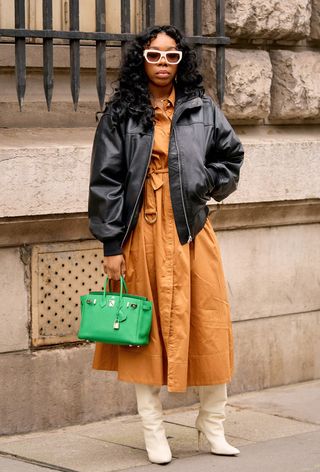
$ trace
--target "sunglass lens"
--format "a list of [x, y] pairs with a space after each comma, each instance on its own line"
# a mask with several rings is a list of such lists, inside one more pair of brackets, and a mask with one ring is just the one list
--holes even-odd
[[158, 60], [159, 61], [161, 54], [157, 52], [153, 51], [149, 51], [147, 54], [147, 60], [150, 62], [155, 62], [155, 64]]
[[170, 63], [174, 63], [172, 64], [179, 62], [180, 56], [180, 55], [174, 52], [168, 52], [167, 55], [167, 61]]

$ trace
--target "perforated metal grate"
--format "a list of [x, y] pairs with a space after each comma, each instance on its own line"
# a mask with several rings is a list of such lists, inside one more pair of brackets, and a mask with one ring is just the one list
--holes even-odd
[[103, 253], [100, 245], [95, 241], [86, 241], [77, 243], [55, 244], [37, 246], [33, 247], [32, 266], [32, 344], [37, 346], [75, 341], [79, 341], [76, 335], [79, 328], [80, 318], [80, 305], [79, 296], [91, 291], [102, 290], [105, 276], [102, 265]]

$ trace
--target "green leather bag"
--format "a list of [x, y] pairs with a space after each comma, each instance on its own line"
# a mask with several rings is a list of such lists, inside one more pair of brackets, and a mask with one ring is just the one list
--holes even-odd
[[120, 293], [107, 291], [107, 287], [109, 280], [107, 276], [105, 281], [103, 292], [91, 292], [80, 297], [81, 307], [81, 319], [80, 328], [78, 332], [78, 338], [93, 341], [97, 341], [110, 344], [139, 346], [148, 344], [152, 318], [152, 302], [144, 297], [128, 294], [127, 287], [122, 275], [120, 281]]

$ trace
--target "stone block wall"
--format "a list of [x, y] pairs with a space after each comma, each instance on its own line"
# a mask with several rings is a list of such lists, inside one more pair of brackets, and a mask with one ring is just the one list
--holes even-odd
[[[223, 108], [226, 114], [233, 122], [244, 123], [277, 124], [300, 123], [320, 123], [320, 0], [291, 0], [287, 2], [280, 2], [276, 0], [259, 1], [253, 0], [226, 0], [226, 34], [231, 37], [231, 44], [226, 51], [226, 73], [225, 96]], [[204, 48], [203, 72], [206, 79], [206, 86], [210, 94], [215, 97], [215, 82], [213, 73], [215, 60], [215, 52], [213, 48]], [[215, 14], [211, 7], [213, 2], [205, 1], [204, 29], [207, 34], [215, 34]]]
[[312, 0], [312, 7], [311, 28], [311, 35], [312, 39], [320, 39], [320, 0]]

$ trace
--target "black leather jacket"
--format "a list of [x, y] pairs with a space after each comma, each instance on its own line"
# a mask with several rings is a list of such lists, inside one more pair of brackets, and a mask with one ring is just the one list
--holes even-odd
[[[181, 244], [189, 243], [204, 226], [208, 213], [207, 201], [212, 197], [218, 201], [223, 200], [236, 189], [244, 154], [242, 146], [229, 123], [219, 109], [207, 95], [190, 99], [177, 95], [172, 123], [169, 146], [168, 165], [170, 192], [173, 210], [178, 236]], [[143, 199], [143, 188], [151, 156], [153, 141], [153, 130], [144, 133], [141, 125], [130, 118], [112, 131], [111, 116], [107, 111], [101, 118], [97, 128], [93, 145], [89, 197], [89, 218], [90, 230], [96, 238], [104, 243], [104, 255], [121, 254], [123, 244], [136, 224]]]

